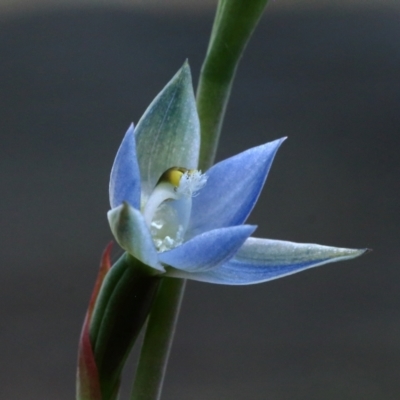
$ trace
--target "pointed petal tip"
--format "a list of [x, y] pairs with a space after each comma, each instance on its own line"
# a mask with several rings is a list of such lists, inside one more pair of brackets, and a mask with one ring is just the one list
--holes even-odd
[[[254, 155], [258, 154], [261, 157], [260, 160], [263, 160], [263, 163], [267, 162], [269, 159], [268, 164], [272, 164], [272, 162], [277, 152], [282, 144], [287, 138], [288, 137], [281, 137], [283, 138], [276, 139], [272, 141], [265, 143], [249, 149], [243, 152], [243, 154], [247, 153], [249, 154], [254, 153]], [[269, 168], [272, 165], [268, 165], [268, 170]]]
[[[272, 158], [274, 158], [280, 147], [287, 138], [288, 137], [283, 137], [267, 143], [261, 146], [265, 148], [265, 153], [269, 158], [272, 154]], [[271, 148], [272, 146], [272, 150]]]
[[122, 207], [122, 212], [126, 212], [130, 210], [129, 209], [130, 205], [128, 201], [123, 201], [121, 205]]
[[358, 249], [338, 248], [337, 249], [337, 257], [341, 259], [350, 259], [358, 257], [368, 253], [372, 251], [372, 249], [366, 248]]
[[289, 137], [285, 136], [267, 143], [266, 143], [263, 145], [262, 146], [268, 147], [272, 145], [276, 147], [276, 150], [278, 150], [281, 145], [281, 144]]
[[107, 214], [109, 221], [113, 218], [116, 218], [118, 222], [122, 222], [125, 218], [129, 218], [132, 209], [136, 208], [132, 207], [128, 201], [123, 201], [120, 205], [114, 208], [109, 210]]
[[107, 214], [110, 219], [113, 215], [114, 215], [118, 216], [118, 219], [121, 220], [128, 217], [131, 206], [128, 201], [123, 201], [120, 205], [114, 208], [109, 210]]
[[180, 70], [180, 72], [191, 73], [190, 65], [189, 62], [188, 58], [186, 58]]
[[186, 59], [182, 66], [178, 71], [175, 76], [176, 80], [181, 80], [181, 85], [185, 85], [189, 84], [191, 87], [192, 83], [191, 69], [189, 64], [188, 59]]
[[167, 86], [172, 84], [182, 88], [181, 90], [190, 89], [188, 90], [193, 90], [192, 87], [192, 80], [191, 69], [189, 64], [188, 59], [186, 59], [181, 67], [176, 73], [171, 80], [167, 85]]
[[127, 130], [124, 135], [123, 142], [125, 139], [126, 141], [128, 137], [129, 138], [130, 135], [134, 135], [135, 131], [135, 127], [133, 122], [131, 122]]

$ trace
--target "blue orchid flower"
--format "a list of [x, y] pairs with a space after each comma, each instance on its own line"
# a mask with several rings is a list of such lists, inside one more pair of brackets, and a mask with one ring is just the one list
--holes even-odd
[[154, 274], [220, 284], [239, 285], [259, 283], [289, 275], [309, 268], [356, 257], [364, 253], [367, 249], [348, 249], [251, 237], [257, 226], [245, 224], [260, 194], [277, 151], [284, 139], [279, 139], [250, 149], [218, 163], [203, 173], [197, 169], [200, 143], [200, 129], [192, 86], [189, 66], [185, 64], [152, 103], [139, 122], [136, 129], [131, 125], [124, 137], [115, 159], [110, 178], [110, 199], [111, 209], [108, 214], [111, 230], [120, 246], [134, 257], [153, 269]]

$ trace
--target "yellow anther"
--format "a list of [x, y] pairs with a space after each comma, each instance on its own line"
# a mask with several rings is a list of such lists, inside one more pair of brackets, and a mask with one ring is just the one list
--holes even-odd
[[174, 186], [175, 187], [179, 187], [179, 184], [182, 176], [187, 172], [190, 174], [195, 170], [187, 170], [186, 168], [178, 167], [172, 167], [163, 173], [158, 182], [159, 183], [163, 182], [167, 182]]

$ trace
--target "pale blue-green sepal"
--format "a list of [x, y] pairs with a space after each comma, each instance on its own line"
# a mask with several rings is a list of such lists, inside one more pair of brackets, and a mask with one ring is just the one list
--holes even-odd
[[257, 226], [245, 225], [213, 230], [197, 236], [172, 250], [159, 254], [160, 261], [167, 265], [190, 272], [195, 272], [204, 271], [222, 264], [229, 259], [236, 253], [246, 240], [255, 230]]
[[109, 211], [107, 215], [112, 232], [116, 240], [121, 247], [134, 257], [143, 263], [162, 272], [165, 271], [159, 262], [158, 255], [148, 228], [141, 213], [125, 202], [123, 204]]
[[142, 200], [146, 201], [161, 175], [168, 169], [172, 167], [183, 167], [189, 169], [197, 169], [200, 143], [200, 127], [192, 85], [191, 75], [189, 66], [186, 61], [183, 66], [152, 102], [138, 123], [136, 129], [136, 139], [138, 159], [141, 174], [142, 190]]
[[188, 274], [182, 271], [174, 270], [171, 275], [184, 278], [218, 284], [237, 285], [245, 285], [259, 283], [279, 278], [299, 272], [309, 268], [315, 267], [334, 262], [351, 259], [360, 256], [368, 250], [366, 249], [352, 249], [331, 247], [314, 244], [303, 244], [283, 241], [253, 238], [249, 238], [234, 257], [226, 263], [216, 268], [204, 272]]

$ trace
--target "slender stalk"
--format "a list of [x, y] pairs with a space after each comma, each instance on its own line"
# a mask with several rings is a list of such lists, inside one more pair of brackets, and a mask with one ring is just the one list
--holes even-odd
[[131, 400], [156, 400], [160, 399], [165, 374], [169, 355], [182, 300], [186, 281], [182, 279], [164, 278], [158, 291], [155, 303], [151, 311], [144, 341], [142, 347], [135, 381], [131, 397]]
[[268, 0], [220, 0], [218, 6], [206, 58], [203, 64], [197, 91], [197, 105], [201, 127], [201, 139], [200, 168], [205, 171], [213, 164], [215, 157], [224, 116], [236, 70], [242, 54], [260, 18]]

